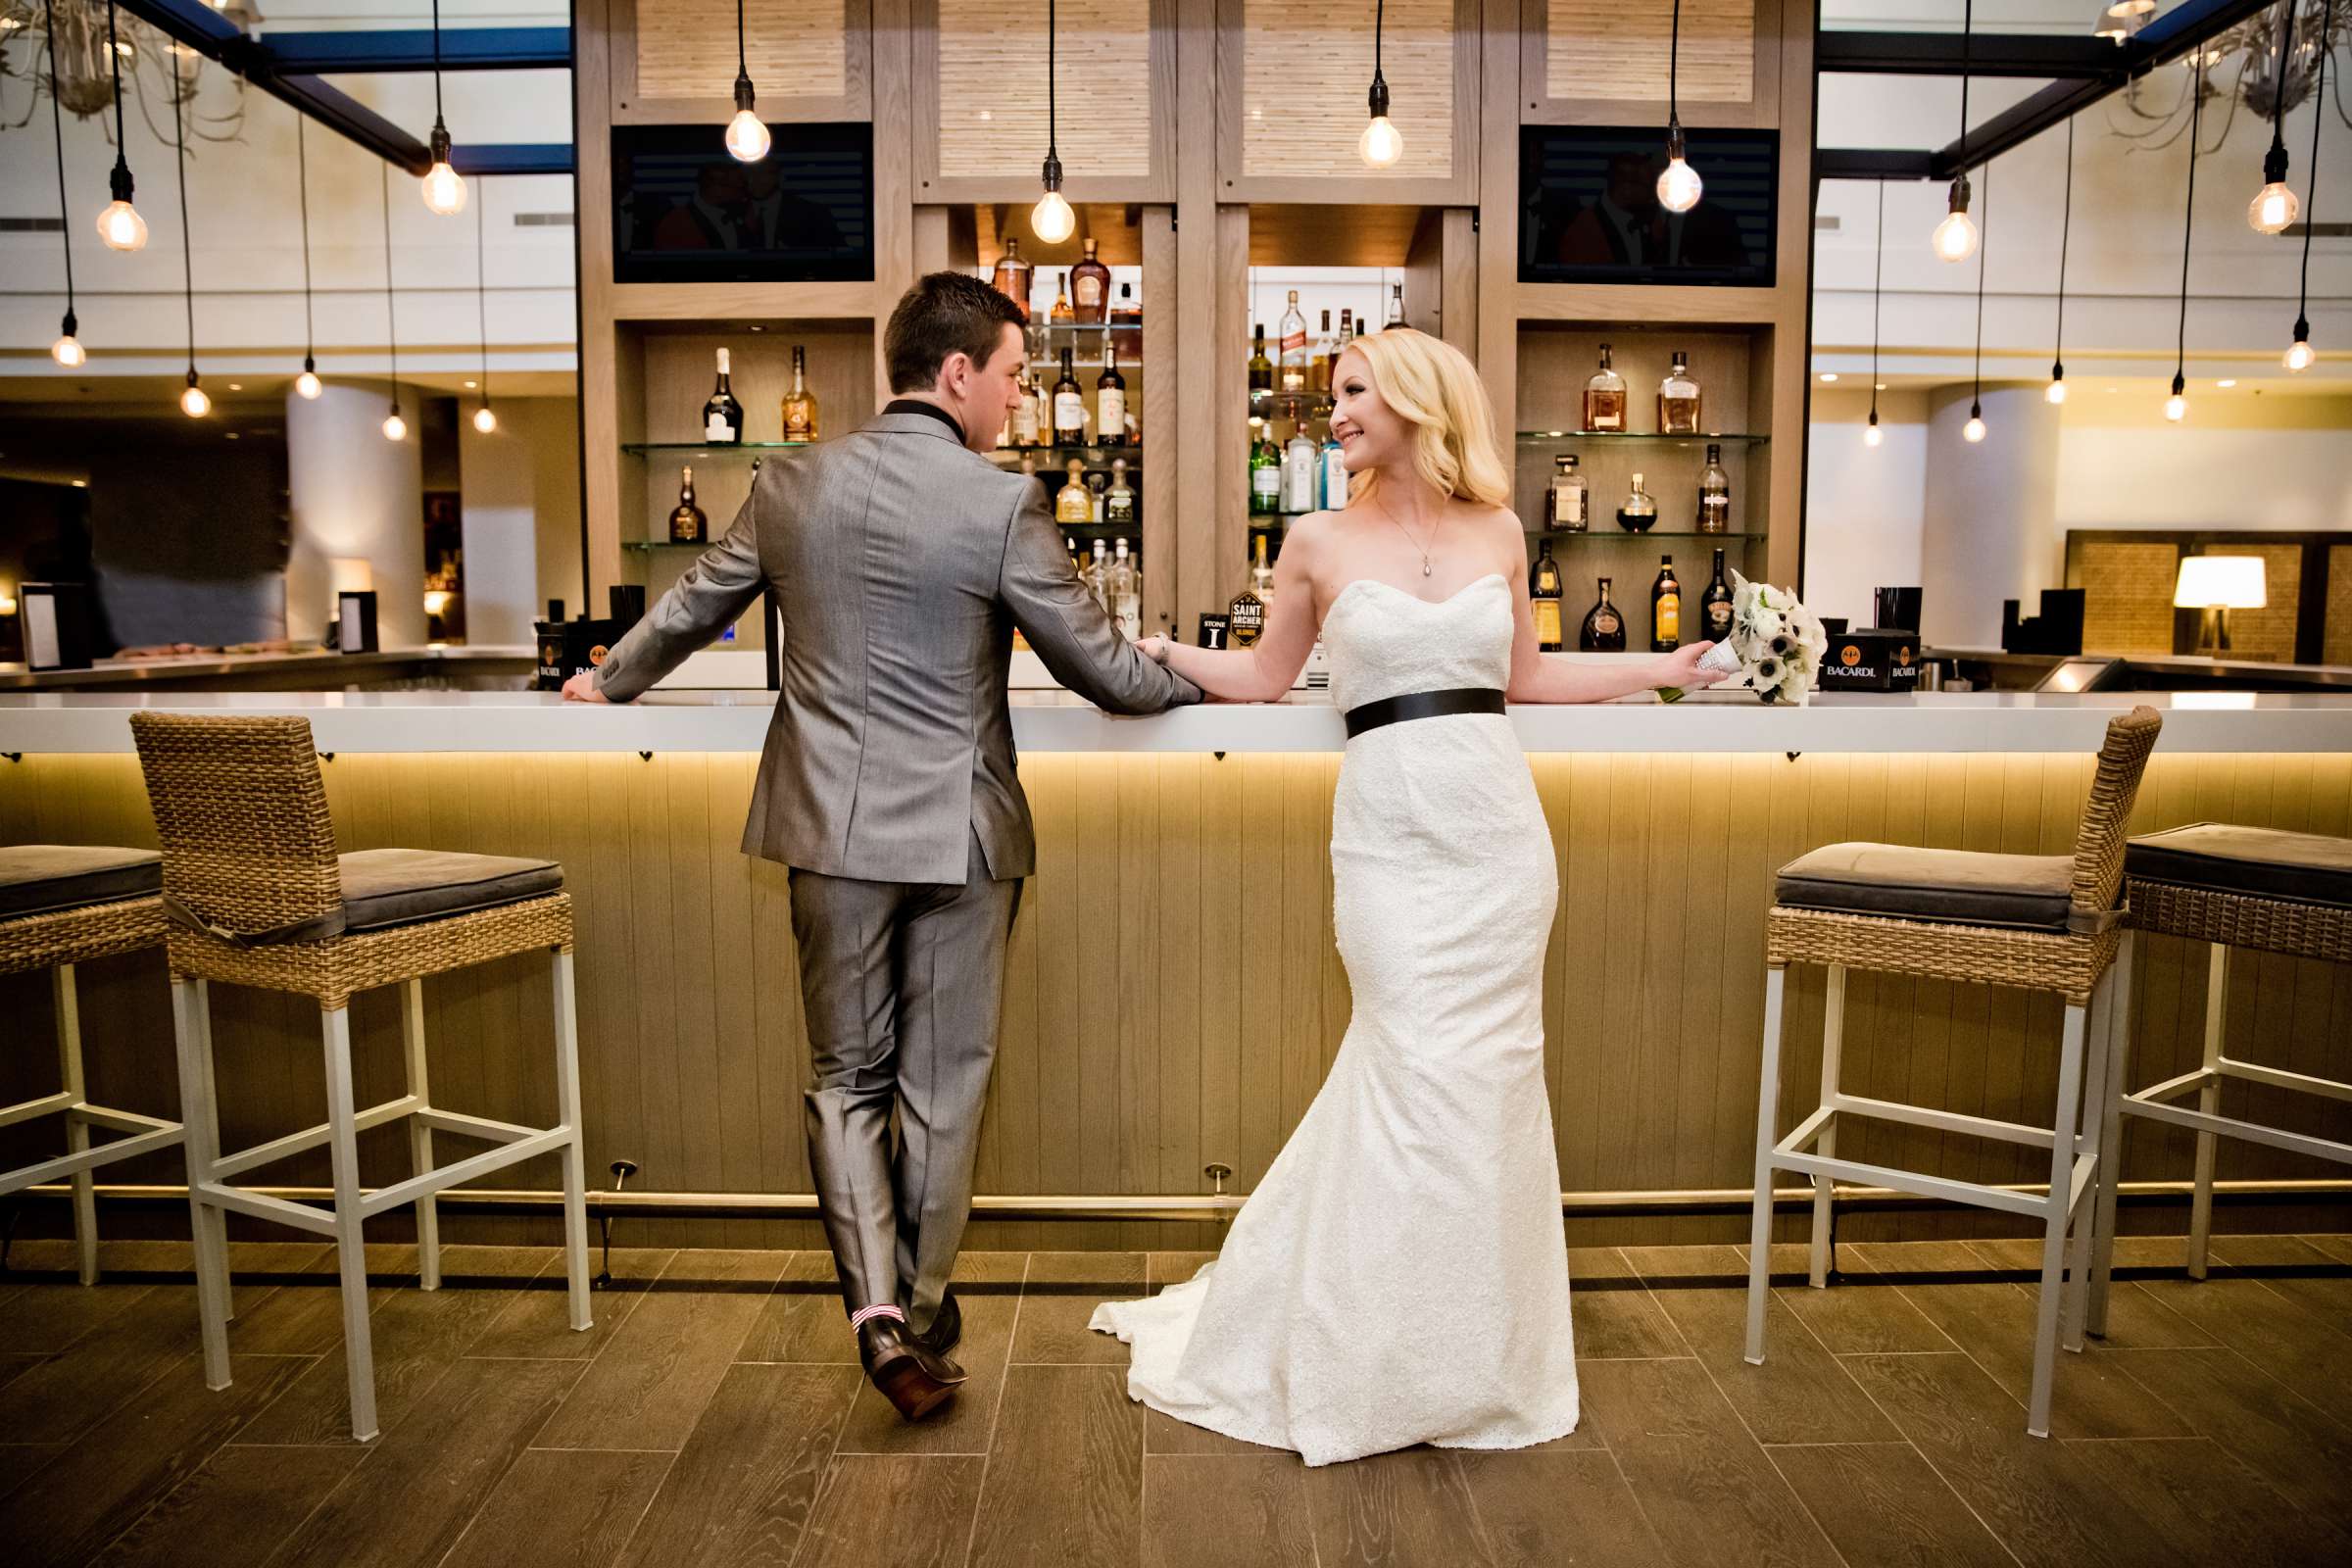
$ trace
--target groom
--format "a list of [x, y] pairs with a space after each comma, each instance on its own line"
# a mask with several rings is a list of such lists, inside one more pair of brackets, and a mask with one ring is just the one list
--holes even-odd
[[866, 1374], [908, 1421], [945, 1402], [965, 1375], [950, 1358], [961, 1315], [946, 1285], [969, 1212], [979, 1124], [995, 1049], [1006, 939], [1035, 852], [1030, 813], [1017, 776], [1006, 694], [1012, 629], [1017, 625], [1056, 678], [1107, 710], [1138, 715], [1200, 700], [1200, 692], [1127, 644], [1081, 582], [1038, 484], [985, 460], [1020, 391], [1024, 316], [1007, 298], [971, 276], [947, 270], [922, 277], [899, 302], [885, 329], [885, 359], [895, 400], [862, 429], [764, 466], [736, 520], [592, 672], [572, 678], [564, 695], [584, 702], [632, 700], [773, 589], [783, 607], [780, 692], [764, 747], [743, 849], [787, 865], [812, 1067], [805, 1119], [819, 1204]]

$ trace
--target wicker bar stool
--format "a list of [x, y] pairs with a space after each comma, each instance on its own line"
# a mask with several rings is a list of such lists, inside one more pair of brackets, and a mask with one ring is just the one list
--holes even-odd
[[[2078, 1119], [2081, 1106], [2100, 1104], [2112, 1020], [2113, 962], [2122, 944], [2122, 888], [2126, 827], [2144, 766], [2162, 726], [2156, 710], [2140, 706], [2109, 722], [2072, 856], [2036, 857], [1852, 843], [1819, 849], [1781, 868], [1767, 927], [1767, 976], [1745, 1355], [1750, 1363], [1763, 1363], [1774, 1172], [1787, 1169], [1811, 1177], [1815, 1190], [1809, 1279], [1824, 1287], [1830, 1266], [1833, 1183], [1839, 1178], [2031, 1217], [2043, 1222], [2045, 1243], [2027, 1430], [2046, 1437], [2071, 1226], [2075, 1283], [2067, 1343], [2078, 1349], [2091, 1232], [2082, 1204], [2100, 1163], [2096, 1117]], [[1850, 968], [2058, 993], [2066, 1003], [2054, 1115], [2048, 1129], [1846, 1094], [1838, 1087], [1844, 982]], [[2047, 1197], [1835, 1157], [1838, 1122], [1851, 1115], [2015, 1143], [2050, 1153]], [[1785, 971], [1790, 963], [1820, 963], [1829, 971], [1820, 1105], [1785, 1138], [1775, 1140]], [[2088, 1055], [2089, 1093], [2082, 1095], [2086, 1033], [2102, 1041]]]
[[[404, 1203], [416, 1202], [422, 1287], [438, 1288], [441, 1263], [433, 1194], [551, 1151], [561, 1153], [571, 1327], [590, 1328], [569, 900], [554, 862], [407, 850], [375, 850], [339, 856], [308, 720], [285, 717], [206, 717], [137, 712], [130, 719], [159, 833], [208, 1386], [228, 1386], [228, 1282], [223, 1212], [230, 1209], [334, 1238], [338, 1254], [353, 1434], [361, 1442], [377, 1435], [362, 1224]], [[421, 978], [535, 949], [552, 953], [558, 1126], [541, 1130], [450, 1111], [428, 1102]], [[208, 988], [215, 981], [310, 996], [321, 1006], [328, 1121], [227, 1155], [220, 1152]], [[372, 1107], [354, 1104], [348, 1007], [353, 993], [383, 986], [401, 987], [408, 1092]], [[235, 1187], [231, 1178], [323, 1144], [329, 1148], [334, 1200], [324, 1209]], [[359, 1185], [358, 1133], [406, 1119], [415, 1174], [369, 1193]], [[435, 1131], [494, 1144], [489, 1151], [435, 1168], [431, 1141]]]
[[[2139, 1091], [2129, 1090], [2130, 1032], [2118, 1031], [2109, 1080], [2115, 1088], [2102, 1106], [2104, 1146], [2120, 1149], [2120, 1118], [2127, 1114], [2189, 1128], [2197, 1134], [2187, 1266], [2191, 1278], [2206, 1278], [2216, 1144], [2225, 1136], [2352, 1165], [2352, 1145], [2220, 1115], [2222, 1084], [2230, 1078], [2340, 1101], [2352, 1101], [2352, 1084], [2305, 1075], [2229, 1057], [2224, 1049], [2224, 1002], [2232, 948], [2352, 963], [2352, 839], [2206, 822], [2130, 840], [2125, 861], [2130, 907], [2125, 962], [2142, 930], [2210, 944], [2202, 1062], [2196, 1069]], [[2099, 1178], [2087, 1324], [2090, 1333], [2104, 1335], [2119, 1174], [2110, 1168]], [[2199, 1096], [2195, 1110], [2172, 1103], [2193, 1091]]]
[[[181, 1124], [91, 1103], [86, 1097], [75, 974], [75, 964], [164, 944], [160, 856], [151, 851], [106, 847], [25, 845], [0, 849], [0, 974], [51, 971], [62, 1086], [59, 1092], [0, 1108], [0, 1127], [61, 1113], [65, 1119], [67, 1154], [0, 1173], [0, 1197], [64, 1177], [71, 1180], [78, 1278], [86, 1286], [98, 1279], [93, 1172], [96, 1167], [181, 1143]], [[93, 1127], [126, 1135], [91, 1149]]]

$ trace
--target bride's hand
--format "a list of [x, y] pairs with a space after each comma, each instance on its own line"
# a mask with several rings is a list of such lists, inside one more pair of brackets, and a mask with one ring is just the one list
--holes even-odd
[[1689, 690], [1712, 686], [1726, 678], [1720, 671], [1697, 668], [1697, 662], [1715, 646], [1712, 641], [1702, 641], [1684, 645], [1671, 654], [1662, 656], [1657, 662], [1654, 685]]

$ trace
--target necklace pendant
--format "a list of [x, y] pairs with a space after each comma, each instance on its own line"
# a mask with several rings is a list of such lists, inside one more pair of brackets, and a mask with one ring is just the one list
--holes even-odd
[[1432, 566], [1429, 559], [1425, 557], [1423, 564], [1423, 574], [1426, 578], [1432, 575]]

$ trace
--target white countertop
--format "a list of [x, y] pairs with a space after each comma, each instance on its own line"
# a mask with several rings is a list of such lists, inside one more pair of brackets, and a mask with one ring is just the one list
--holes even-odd
[[[1514, 706], [1510, 717], [1528, 752], [2088, 753], [2097, 749], [2108, 717], [2140, 702], [2166, 711], [2165, 752], [2280, 753], [2352, 751], [2352, 697], [2218, 693], [2042, 695], [2006, 692], [1820, 696], [1809, 709], [1768, 708], [1744, 693], [1701, 695], [1668, 707], [1647, 697], [1590, 707]], [[568, 705], [540, 693], [55, 693], [0, 696], [0, 753], [118, 753], [132, 750], [126, 715], [131, 710], [302, 715], [311, 719], [318, 749], [330, 752], [758, 751], [773, 698], [763, 692], [654, 693], [626, 706]], [[1143, 720], [1112, 718], [1065, 693], [1018, 692], [1012, 698], [1016, 743], [1028, 752], [1330, 752], [1346, 745], [1343, 718], [1319, 694], [1269, 705], [1204, 705]]]

